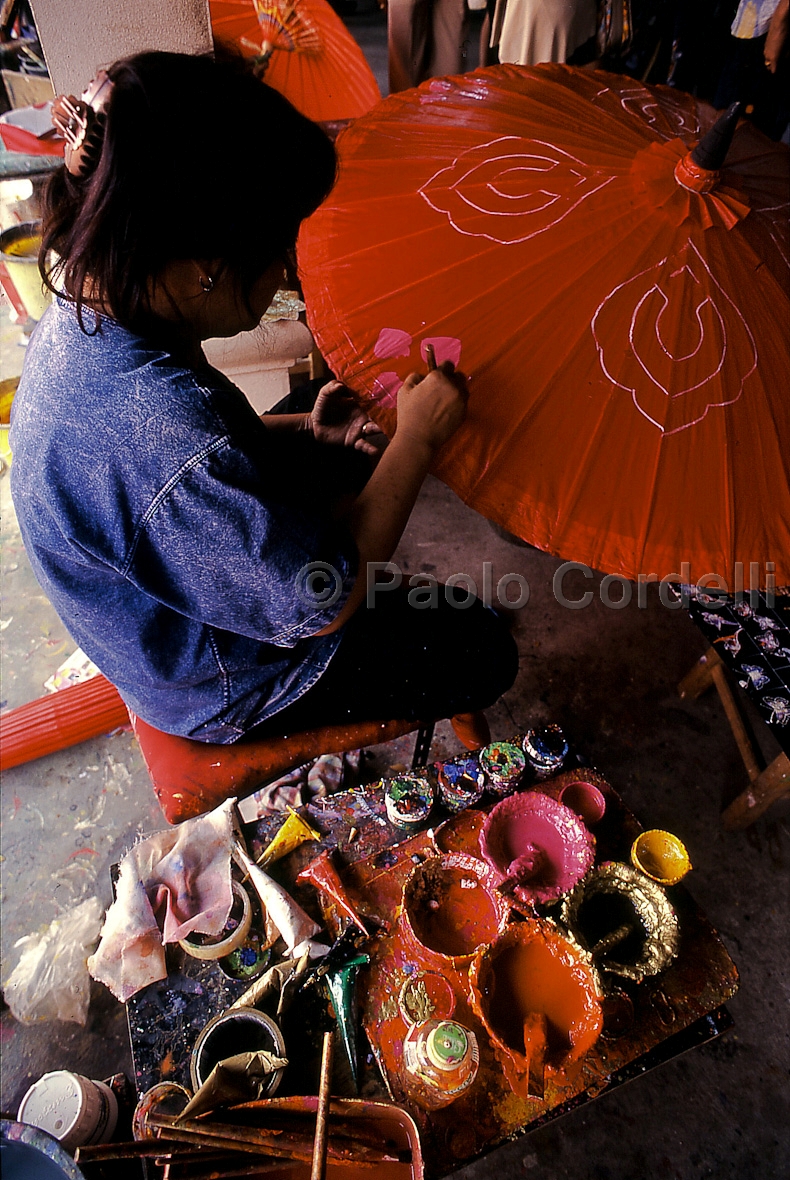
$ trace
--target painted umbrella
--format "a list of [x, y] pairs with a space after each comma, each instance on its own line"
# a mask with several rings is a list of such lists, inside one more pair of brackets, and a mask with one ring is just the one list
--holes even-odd
[[468, 419], [436, 460], [434, 472], [480, 513], [543, 550], [631, 579], [652, 573], [691, 582], [712, 571], [736, 587], [740, 564], [758, 563], [761, 585], [772, 562], [777, 585], [790, 583], [790, 397], [788, 227], [788, 151], [741, 122], [721, 170], [698, 166], [688, 155], [716, 114], [681, 92], [643, 86], [630, 78], [554, 65], [527, 67], [506, 65], [430, 82], [391, 97], [340, 135], [340, 180], [328, 200], [303, 227], [298, 251], [310, 325], [329, 364], [387, 432], [395, 428], [394, 393], [405, 374], [424, 365], [427, 343], [470, 375]]
[[235, 44], [246, 57], [268, 56], [264, 80], [283, 95], [307, 117], [324, 122], [353, 119], [370, 110], [380, 99], [380, 93], [374, 76], [361, 50], [341, 20], [325, 0], [209, 0], [213, 37]]

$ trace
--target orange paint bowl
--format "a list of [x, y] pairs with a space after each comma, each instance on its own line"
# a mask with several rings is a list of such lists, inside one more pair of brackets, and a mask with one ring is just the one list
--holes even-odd
[[403, 894], [402, 925], [410, 940], [424, 950], [456, 962], [468, 961], [477, 950], [495, 940], [507, 923], [509, 907], [507, 902], [497, 891], [498, 876], [479, 859], [465, 854], [454, 853], [441, 857], [431, 857], [413, 870], [405, 884]]
[[529, 1061], [525, 1045], [525, 1027], [536, 1015], [546, 1019], [545, 1067], [549, 1071], [557, 1071], [583, 1056], [596, 1042], [602, 1029], [603, 1019], [596, 974], [588, 955], [547, 923], [529, 922], [511, 926], [491, 947], [482, 949], [475, 957], [470, 972], [472, 1007], [486, 1029], [511, 1088], [522, 1097], [528, 1096]]
[[573, 888], [592, 866], [595, 854], [595, 840], [576, 814], [567, 806], [542, 793], [530, 792], [510, 796], [495, 806], [489, 814], [480, 833], [480, 848], [485, 859], [499, 874], [516, 882], [514, 893], [526, 903], [553, 901]]

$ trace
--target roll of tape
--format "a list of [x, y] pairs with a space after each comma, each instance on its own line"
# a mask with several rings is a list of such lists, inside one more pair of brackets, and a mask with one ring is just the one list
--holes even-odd
[[240, 899], [242, 906], [242, 915], [237, 927], [223, 939], [204, 943], [197, 943], [189, 936], [178, 943], [186, 953], [195, 958], [204, 961], [220, 959], [229, 954], [240, 946], [246, 937], [250, 929], [252, 916], [252, 911], [249, 895], [242, 885], [233, 880], [232, 885], [234, 897]]

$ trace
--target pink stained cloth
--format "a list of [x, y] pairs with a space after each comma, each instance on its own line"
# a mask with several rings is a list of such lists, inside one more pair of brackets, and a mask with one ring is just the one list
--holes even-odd
[[91, 976], [106, 985], [116, 998], [124, 1003], [141, 988], [167, 976], [164, 945], [184, 939], [191, 931], [217, 936], [224, 927], [232, 906], [231, 855], [233, 840], [233, 800], [227, 801], [213, 811], [142, 840], [122, 858], [114, 902], [108, 910], [97, 951], [87, 962]]

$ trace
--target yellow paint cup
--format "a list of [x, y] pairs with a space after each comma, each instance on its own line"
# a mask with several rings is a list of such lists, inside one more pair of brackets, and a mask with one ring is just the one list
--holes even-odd
[[663, 885], [673, 885], [680, 881], [692, 867], [687, 850], [679, 838], [663, 830], [653, 829], [641, 833], [631, 845], [631, 860], [633, 865], [651, 879]]

